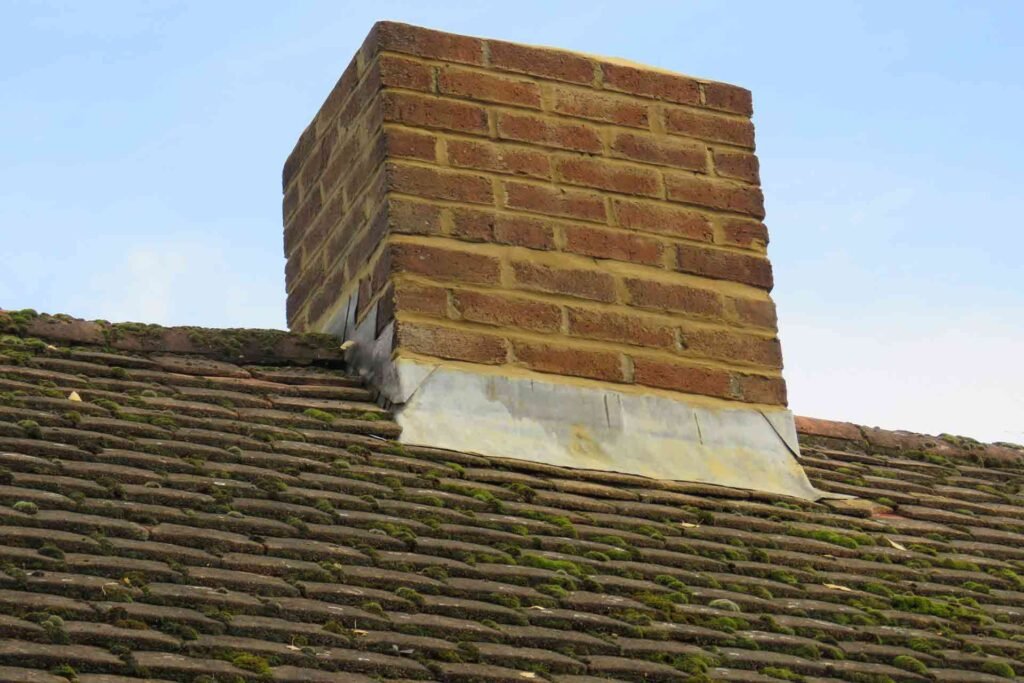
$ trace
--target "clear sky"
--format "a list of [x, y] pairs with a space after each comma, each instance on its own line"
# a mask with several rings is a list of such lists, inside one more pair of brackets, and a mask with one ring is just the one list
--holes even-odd
[[32, 308], [90, 318], [214, 326], [284, 327], [284, 293], [280, 209], [280, 168], [287, 154], [376, 19], [395, 19], [451, 31], [617, 56], [752, 89], [791, 408], [797, 413], [894, 428], [1024, 442], [1024, 89], [1024, 2], [675, 1], [353, 2], [140, 2], [8, 2], [0, 5], [0, 308]]

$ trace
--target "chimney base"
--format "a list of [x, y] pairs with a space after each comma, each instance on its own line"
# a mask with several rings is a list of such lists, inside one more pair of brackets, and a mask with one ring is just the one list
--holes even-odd
[[788, 409], [734, 404], [698, 396], [637, 393], [597, 383], [559, 381], [524, 370], [521, 377], [475, 365], [425, 357], [393, 356], [393, 322], [377, 334], [372, 310], [363, 323], [355, 326], [353, 304], [325, 330], [356, 343], [350, 358], [356, 370], [370, 381], [394, 407], [402, 443], [577, 468], [641, 475], [657, 479], [705, 483], [814, 500], [845, 497], [813, 488], [796, 457], [799, 451], [793, 415]]

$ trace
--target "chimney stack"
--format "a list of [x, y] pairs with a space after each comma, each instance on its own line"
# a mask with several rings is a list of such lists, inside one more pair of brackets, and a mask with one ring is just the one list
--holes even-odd
[[617, 60], [381, 22], [374, 28], [290, 154], [283, 172], [288, 325], [295, 331], [324, 331], [355, 341], [354, 364], [397, 408], [405, 442], [580, 467], [818, 497], [793, 456], [799, 447], [786, 399], [774, 304], [748, 90]]

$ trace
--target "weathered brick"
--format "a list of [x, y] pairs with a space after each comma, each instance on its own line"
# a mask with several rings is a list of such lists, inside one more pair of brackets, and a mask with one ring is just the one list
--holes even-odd
[[314, 126], [310, 125], [303, 132], [285, 162], [282, 172], [282, 190], [287, 189], [305, 162], [308, 155], [315, 145], [317, 140], [317, 134]]
[[419, 275], [444, 280], [451, 280], [464, 283], [487, 284], [497, 284], [500, 273], [500, 264], [497, 258], [491, 256], [439, 246], [427, 246], [419, 244], [399, 243], [391, 246], [391, 255], [392, 269], [402, 273]]
[[770, 299], [766, 300], [742, 298], [738, 297], [728, 297], [727, 301], [733, 312], [734, 319], [739, 323], [775, 330], [777, 326], [777, 316], [775, 304]]
[[598, 153], [603, 147], [598, 131], [590, 124], [556, 120], [527, 113], [509, 112], [498, 112], [497, 117], [497, 131], [500, 138], [583, 152]]
[[749, 116], [753, 113], [751, 92], [744, 88], [729, 84], [718, 82], [702, 83], [705, 99], [704, 106], [711, 108], [738, 114]]
[[477, 169], [499, 173], [521, 175], [544, 179], [549, 179], [551, 175], [551, 164], [548, 155], [538, 150], [522, 147], [511, 147], [506, 144], [472, 140], [452, 139], [446, 142], [449, 162], [452, 166]]
[[494, 204], [493, 191], [490, 179], [486, 177], [467, 173], [448, 171], [435, 168], [414, 166], [389, 162], [387, 168], [388, 184], [389, 190], [420, 197], [481, 204]]
[[615, 299], [614, 281], [611, 275], [604, 272], [566, 268], [558, 268], [528, 261], [518, 261], [511, 263], [516, 284], [521, 289], [558, 294], [605, 302], [611, 302]]
[[399, 318], [395, 327], [395, 335], [396, 347], [401, 350], [442, 358], [486, 364], [503, 364], [507, 358], [507, 345], [506, 340], [497, 335], [483, 334], [473, 331], [419, 322], [412, 322]]
[[433, 89], [433, 69], [424, 63], [389, 54], [381, 54], [378, 58], [377, 68], [379, 71], [381, 84], [386, 87], [393, 87], [417, 90], [428, 92]]
[[513, 355], [518, 362], [535, 371], [616, 382], [624, 382], [623, 362], [620, 354], [612, 352], [591, 350], [572, 347], [560, 347], [542, 343], [512, 340]]
[[604, 85], [608, 89], [667, 101], [680, 104], [698, 104], [700, 100], [699, 82], [685, 76], [659, 72], [651, 69], [644, 69], [622, 64], [603, 63], [601, 67]]
[[758, 218], [764, 218], [763, 195], [760, 188], [755, 186], [733, 184], [722, 181], [714, 181], [703, 176], [695, 176], [679, 174], [672, 174], [665, 172], [664, 177], [667, 198], [671, 201], [697, 205], [720, 210], [746, 214]]
[[488, 102], [493, 102], [539, 109], [541, 105], [540, 87], [533, 81], [455, 67], [443, 67], [439, 74], [438, 83], [439, 93]]
[[435, 235], [441, 233], [441, 208], [433, 204], [410, 201], [402, 198], [391, 196], [388, 200], [389, 229], [396, 233], [426, 235]]
[[488, 44], [491, 67], [498, 69], [518, 72], [558, 80], [583, 84], [592, 84], [595, 76], [595, 64], [583, 56], [550, 48], [537, 48], [500, 41], [490, 40]]
[[672, 325], [667, 325], [652, 317], [605, 310], [569, 307], [567, 311], [570, 335], [587, 338], [655, 348], [671, 348], [675, 347], [676, 333]]
[[286, 257], [302, 241], [311, 224], [319, 213], [322, 207], [322, 196], [318, 188], [313, 189], [286, 224], [284, 234], [284, 249]]
[[715, 169], [719, 176], [736, 179], [755, 184], [760, 183], [759, 164], [757, 157], [751, 153], [735, 151], [715, 150], [713, 154]]
[[718, 220], [719, 237], [718, 241], [723, 245], [735, 246], [763, 251], [768, 244], [768, 232], [764, 224], [758, 221], [734, 217], [724, 217]]
[[754, 145], [754, 128], [750, 120], [709, 113], [696, 112], [686, 109], [671, 108], [665, 112], [665, 126], [669, 133], [688, 136], [710, 141], [726, 143], [753, 149]]
[[618, 225], [624, 228], [662, 234], [681, 238], [706, 242], [712, 242], [715, 236], [709, 218], [698, 211], [681, 208], [661, 203], [643, 202], [616, 198], [613, 202], [613, 208]]
[[389, 127], [384, 130], [388, 157], [396, 157], [417, 159], [430, 162], [436, 161], [436, 153], [437, 137], [431, 134], [400, 128]]
[[314, 135], [335, 124], [335, 117], [348, 100], [359, 81], [358, 59], [353, 58], [344, 71], [332, 89], [310, 127], [306, 129]]
[[562, 181], [571, 184], [629, 194], [657, 197], [661, 194], [659, 175], [655, 170], [634, 166], [620, 165], [600, 159], [585, 157], [563, 158], [556, 162], [556, 172]]
[[399, 280], [393, 287], [394, 307], [404, 313], [414, 313], [441, 318], [447, 317], [448, 296], [447, 291], [443, 288], [405, 280]]
[[453, 292], [453, 301], [456, 308], [465, 320], [473, 322], [504, 327], [515, 327], [544, 332], [557, 331], [561, 324], [561, 311], [558, 306], [550, 303], [496, 294], [460, 290]]
[[787, 394], [785, 382], [781, 377], [769, 377], [752, 374], [740, 374], [735, 377], [737, 399], [749, 402], [785, 406], [787, 402]]
[[694, 245], [680, 244], [677, 247], [677, 262], [676, 266], [679, 271], [716, 279], [720, 279], [743, 283], [769, 291], [773, 284], [772, 272], [770, 262], [762, 256], [705, 248]]
[[459, 239], [524, 247], [533, 249], [550, 250], [555, 247], [553, 224], [543, 219], [514, 215], [499, 214], [493, 211], [456, 207], [452, 212], [452, 220], [451, 235]]
[[341, 294], [347, 281], [344, 272], [340, 269], [325, 272], [323, 284], [316, 292], [308, 297], [307, 318], [310, 323], [318, 322], [331, 308], [340, 303]]
[[544, 185], [538, 185], [514, 182], [504, 183], [506, 208], [515, 209], [554, 216], [562, 216], [605, 223], [607, 219], [604, 200], [599, 194], [571, 190]]
[[779, 339], [722, 330], [698, 329], [683, 329], [681, 334], [681, 342], [686, 353], [722, 360], [749, 363], [772, 368], [781, 368], [782, 360]]
[[730, 373], [724, 369], [708, 368], [644, 357], [634, 357], [633, 362], [634, 382], [642, 385], [688, 393], [724, 398], [733, 398], [734, 395]]
[[636, 307], [677, 312], [705, 317], [721, 317], [723, 313], [723, 305], [721, 296], [713, 290], [638, 278], [626, 278], [624, 282], [629, 293], [631, 303]]
[[434, 59], [472, 64], [483, 64], [484, 58], [483, 41], [477, 38], [451, 34], [394, 22], [379, 22], [374, 26], [371, 36], [376, 42], [377, 49], [401, 52]]
[[285, 192], [282, 201], [282, 219], [286, 224], [290, 217], [298, 207], [300, 202], [300, 191], [297, 183], [293, 183]]
[[382, 94], [383, 102], [383, 112], [385, 121], [405, 124], [411, 126], [480, 134], [488, 132], [487, 113], [483, 107], [475, 104], [405, 92], [386, 91]]
[[628, 132], [614, 132], [611, 139], [611, 156], [654, 164], [668, 166], [701, 172], [705, 172], [707, 165], [707, 157], [705, 147], [700, 144], [675, 139], [670, 137]]
[[648, 106], [642, 101], [618, 96], [600, 93], [590, 90], [561, 87], [555, 86], [552, 90], [552, 110], [563, 115], [647, 129], [649, 122]]
[[569, 225], [564, 228], [565, 242], [565, 250], [574, 253], [596, 258], [609, 259], [647, 265], [660, 265], [664, 248], [662, 242], [653, 238], [620, 230], [597, 228], [581, 225]]

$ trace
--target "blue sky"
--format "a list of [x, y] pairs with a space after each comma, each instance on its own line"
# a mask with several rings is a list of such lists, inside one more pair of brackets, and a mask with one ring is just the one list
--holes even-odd
[[453, 31], [616, 56], [749, 87], [753, 93], [790, 402], [797, 413], [894, 428], [1024, 442], [1024, 130], [1019, 120], [1024, 106], [1024, 4], [1015, 2], [623, 2], [132, 2], [7, 2], [0, 15], [0, 308], [30, 308], [91, 318], [215, 326], [285, 326], [279, 170], [294, 142], [376, 19], [394, 19]]

